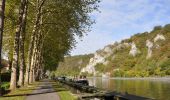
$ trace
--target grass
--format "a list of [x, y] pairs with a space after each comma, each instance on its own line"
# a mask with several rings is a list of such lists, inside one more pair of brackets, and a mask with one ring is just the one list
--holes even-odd
[[30, 85], [19, 88], [14, 91], [9, 92], [8, 94], [4, 95], [4, 97], [0, 97], [0, 100], [25, 100], [26, 94], [32, 93], [32, 92], [36, 87], [39, 83], [40, 82], [35, 82], [35, 83]]
[[9, 82], [2, 82], [2, 86], [1, 87], [5, 89], [5, 90], [9, 88], [10, 84]]
[[77, 96], [73, 95], [70, 91], [65, 88], [60, 84], [57, 82], [52, 82], [53, 87], [55, 90], [56, 91], [57, 91], [58, 96], [59, 94], [60, 100], [78, 100]]
[[[31, 84], [31, 85], [19, 88], [14, 91], [7, 93], [9, 94], [4, 95], [4, 97], [0, 97], [0, 100], [24, 100], [26, 99], [26, 95], [32, 93], [33, 90], [35, 90], [39, 83], [40, 85], [40, 82], [35, 82], [37, 83]], [[53, 87], [57, 94], [60, 98], [60, 100], [77, 100], [79, 99], [68, 90], [62, 86], [62, 85], [57, 82], [51, 81], [50, 84], [52, 84]]]

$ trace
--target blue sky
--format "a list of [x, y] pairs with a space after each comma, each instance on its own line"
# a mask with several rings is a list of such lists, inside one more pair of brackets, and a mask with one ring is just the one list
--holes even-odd
[[123, 39], [128, 38], [133, 35], [137, 33], [148, 31], [152, 30], [154, 26], [161, 25], [169, 24], [170, 22], [170, 0], [102, 0], [100, 4], [99, 11], [100, 9], [101, 13], [95, 12], [90, 15], [96, 20], [96, 24], [93, 25], [93, 27], [86, 37], [85, 35], [81, 40], [77, 39], [78, 44], [77, 44], [75, 49], [72, 50], [71, 55], [75, 55], [93, 53], [97, 50], [102, 48], [107, 45], [116, 42], [114, 41], [119, 41]]

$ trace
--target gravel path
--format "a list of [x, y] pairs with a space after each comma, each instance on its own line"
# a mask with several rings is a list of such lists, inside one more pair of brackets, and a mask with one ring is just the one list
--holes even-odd
[[48, 81], [50, 80], [43, 80], [43, 81], [36, 90], [33, 91], [33, 94], [26, 97], [26, 100], [60, 100], [59, 96], [57, 94], [53, 88], [50, 82]]

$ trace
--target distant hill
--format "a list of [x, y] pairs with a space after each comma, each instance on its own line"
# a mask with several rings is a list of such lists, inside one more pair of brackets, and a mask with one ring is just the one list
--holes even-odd
[[93, 54], [86, 54], [88, 55], [83, 55], [69, 56], [64, 58], [64, 62], [60, 62], [56, 72], [58, 76], [59, 75], [76, 75], [80, 74], [81, 69], [84, 67], [86, 67], [86, 66], [89, 62], [90, 58], [93, 57]]
[[[159, 76], [163, 76], [170, 75], [170, 24], [163, 26], [156, 26], [151, 32], [147, 32], [135, 34], [135, 35], [128, 39], [122, 40], [121, 42], [117, 42], [106, 46], [102, 49], [101, 50], [97, 50], [93, 55], [83, 55], [79, 56], [67, 57], [65, 58], [65, 62], [60, 64], [57, 71], [59, 74], [59, 72], [65, 74], [80, 73], [85, 73], [89, 75], [93, 75], [97, 76], [108, 77], [112, 76], [117, 77], [138, 77]], [[64, 72], [66, 71], [67, 73]]]

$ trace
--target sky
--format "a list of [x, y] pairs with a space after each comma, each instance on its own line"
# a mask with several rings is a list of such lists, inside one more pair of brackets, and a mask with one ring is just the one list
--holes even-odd
[[91, 32], [87, 33], [88, 35], [80, 39], [76, 39], [78, 43], [76, 44], [76, 48], [71, 51], [71, 55], [76, 55], [94, 53], [96, 50], [104, 48], [106, 45], [114, 43], [115, 41], [119, 41], [123, 39], [128, 38], [134, 34], [143, 32], [150, 31], [152, 30], [154, 26], [162, 25], [163, 26], [166, 24], [170, 24], [170, 0], [102, 0], [99, 6], [100, 14], [99, 12], [95, 12], [90, 15], [96, 22], [96, 24], [93, 24], [92, 27]]

